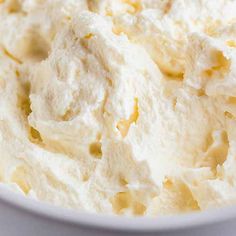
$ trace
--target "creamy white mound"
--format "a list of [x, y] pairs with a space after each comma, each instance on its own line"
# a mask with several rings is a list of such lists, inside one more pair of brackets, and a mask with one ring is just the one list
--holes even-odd
[[153, 215], [174, 214], [211, 208], [236, 203], [236, 5], [236, 1], [224, 0], [87, 0], [0, 0], [0, 183], [26, 196], [66, 207], [98, 213], [129, 215]]

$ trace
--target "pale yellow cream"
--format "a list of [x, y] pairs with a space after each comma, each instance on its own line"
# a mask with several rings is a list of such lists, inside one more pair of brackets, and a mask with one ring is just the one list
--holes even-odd
[[226, 0], [86, 0], [0, 0], [0, 178], [1, 184], [29, 197], [65, 207], [92, 212], [125, 215], [149, 215], [153, 216], [202, 210], [236, 203], [236, 9], [236, 1]]

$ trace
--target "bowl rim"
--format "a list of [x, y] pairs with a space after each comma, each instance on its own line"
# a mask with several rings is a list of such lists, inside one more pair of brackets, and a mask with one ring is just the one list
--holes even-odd
[[89, 213], [84, 211], [79, 212], [72, 209], [68, 209], [57, 206], [30, 198], [14, 192], [1, 185], [0, 188], [0, 203], [3, 203], [7, 206], [41, 218], [45, 218], [67, 224], [83, 227], [107, 230], [133, 232], [137, 231], [142, 232], [159, 232], [186, 229], [202, 226], [213, 224], [219, 222], [224, 222], [228, 220], [236, 218], [236, 206], [229, 206], [216, 209], [211, 209], [201, 212], [187, 213], [178, 215], [150, 217], [147, 216], [143, 217], [131, 217], [110, 215]]

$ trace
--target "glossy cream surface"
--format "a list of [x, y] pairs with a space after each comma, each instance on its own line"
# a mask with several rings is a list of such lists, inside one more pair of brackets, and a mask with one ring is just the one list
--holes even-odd
[[203, 210], [236, 203], [236, 4], [234, 0], [55, 0], [0, 0], [0, 183], [26, 196], [61, 206], [89, 212], [124, 215], [154, 216]]

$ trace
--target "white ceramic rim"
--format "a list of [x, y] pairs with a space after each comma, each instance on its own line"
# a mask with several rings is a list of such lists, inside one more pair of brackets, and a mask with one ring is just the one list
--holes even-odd
[[214, 209], [201, 212], [170, 216], [160, 216], [155, 218], [151, 217], [126, 217], [98, 214], [94, 214], [83, 212], [79, 212], [74, 210], [66, 209], [25, 197], [12, 191], [0, 185], [0, 200], [10, 207], [14, 207], [15, 209], [29, 213], [39, 217], [46, 218], [60, 222], [90, 228], [97, 228], [109, 230], [122, 231], [156, 232], [183, 229], [213, 224], [219, 222], [224, 222], [228, 220], [236, 218], [236, 206], [226, 207], [218, 209]]

